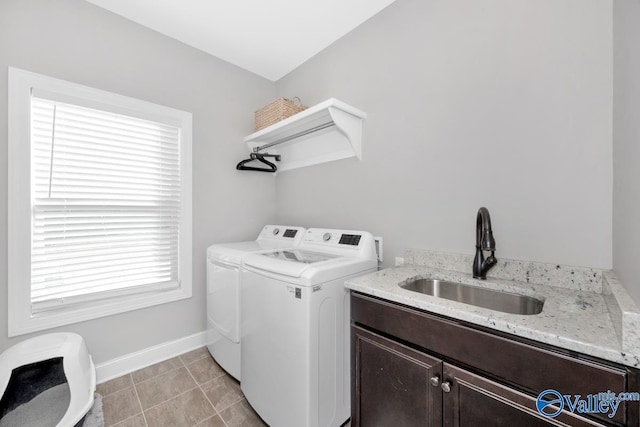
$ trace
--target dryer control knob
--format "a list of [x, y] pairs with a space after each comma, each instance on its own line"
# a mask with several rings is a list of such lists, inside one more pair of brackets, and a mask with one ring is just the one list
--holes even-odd
[[331, 238], [332, 237], [331, 233], [327, 233], [329, 232], [323, 234], [323, 240], [325, 241], [329, 241]]
[[274, 228], [273, 233], [273, 235], [278, 235], [280, 231], [278, 228]]

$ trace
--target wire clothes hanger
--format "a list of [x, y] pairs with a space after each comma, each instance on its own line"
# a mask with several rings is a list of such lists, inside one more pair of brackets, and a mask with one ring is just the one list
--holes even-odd
[[[250, 154], [250, 158], [243, 160], [237, 164], [236, 169], [239, 170], [245, 170], [267, 172], [277, 172], [277, 166], [273, 163], [265, 159], [265, 157], [273, 157], [276, 161], [280, 161], [281, 157], [280, 155], [277, 155], [265, 153], [259, 153], [255, 152]], [[248, 163], [256, 160], [270, 167], [268, 168], [261, 168], [253, 166], [246, 166], [247, 162]]]

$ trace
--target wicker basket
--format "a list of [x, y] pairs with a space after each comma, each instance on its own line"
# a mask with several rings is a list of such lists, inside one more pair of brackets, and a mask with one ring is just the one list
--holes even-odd
[[263, 107], [255, 112], [255, 127], [257, 131], [283, 120], [306, 109], [305, 105], [302, 105], [299, 98], [296, 97], [292, 99], [280, 98]]

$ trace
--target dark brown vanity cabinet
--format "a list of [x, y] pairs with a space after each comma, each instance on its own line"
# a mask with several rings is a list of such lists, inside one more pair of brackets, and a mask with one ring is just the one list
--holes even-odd
[[603, 391], [639, 391], [638, 371], [615, 364], [596, 360], [591, 358], [484, 330], [408, 307], [353, 292], [351, 299], [352, 321], [352, 426], [366, 427], [443, 426], [639, 426], [638, 402], [622, 402], [613, 420], [600, 413], [585, 416], [565, 410], [554, 418], [543, 417], [536, 409], [536, 397], [545, 389], [555, 389], [567, 394], [586, 396]]

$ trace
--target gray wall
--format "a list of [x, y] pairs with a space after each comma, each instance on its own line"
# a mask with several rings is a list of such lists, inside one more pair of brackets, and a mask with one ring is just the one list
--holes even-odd
[[[194, 116], [194, 261], [194, 297], [188, 300], [59, 328], [84, 334], [97, 363], [204, 330], [204, 250], [209, 243], [252, 238], [264, 223], [276, 221], [303, 225], [369, 229], [385, 238], [386, 265], [407, 246], [466, 253], [472, 252], [476, 209], [483, 204], [491, 210], [499, 256], [607, 268], [612, 265], [612, 196], [614, 215], [614, 268], [639, 300], [638, 263], [631, 255], [640, 253], [638, 185], [640, 181], [637, 119], [640, 109], [640, 58], [634, 48], [640, 15], [638, 0], [615, 1], [615, 123], [612, 127], [612, 17], [610, 0], [400, 0], [273, 85], [273, 83], [79, 0], [1, 0], [0, 5], [0, 82], [0, 143], [0, 169], [7, 171], [7, 66], [13, 66], [193, 112]], [[252, 132], [251, 112], [275, 98], [278, 94], [302, 97], [307, 106], [334, 96], [368, 112], [362, 161], [351, 159], [285, 172], [274, 176], [236, 172], [233, 165], [247, 154], [241, 138]], [[0, 241], [6, 242], [7, 173], [0, 173]], [[0, 245], [0, 312], [6, 312], [7, 249], [6, 244]], [[7, 339], [6, 314], [0, 317], [0, 350], [27, 336]], [[616, 184], [612, 193], [612, 131]]]
[[333, 96], [367, 112], [362, 161], [350, 159], [284, 172], [276, 176], [278, 221], [317, 226], [362, 228], [384, 237], [386, 266], [407, 247], [469, 253], [474, 249], [476, 211], [486, 205], [491, 212], [498, 257], [606, 268], [612, 266], [612, 8], [609, 0], [399, 0], [277, 82], [278, 95], [299, 96], [309, 106]]
[[[235, 164], [249, 153], [241, 138], [253, 131], [252, 112], [275, 97], [275, 87], [273, 83], [80, 0], [1, 0], [0, 6], [0, 154], [0, 197], [0, 243], [7, 240], [7, 66], [12, 66], [192, 112], [193, 116], [193, 297], [187, 300], [59, 328], [59, 330], [74, 331], [83, 335], [97, 363], [155, 345], [203, 331], [205, 327], [205, 248], [213, 242], [253, 238], [264, 224], [275, 219], [275, 193], [273, 177], [235, 171]], [[5, 243], [0, 245], [0, 314], [0, 351], [27, 336], [7, 339], [7, 247]]]
[[640, 39], [640, 0], [615, 0], [613, 4], [614, 12], [614, 77], [613, 152], [614, 176], [613, 199], [613, 264], [614, 270], [624, 283], [635, 300], [640, 304], [640, 264], [639, 260], [640, 250], [640, 52], [638, 43]]

